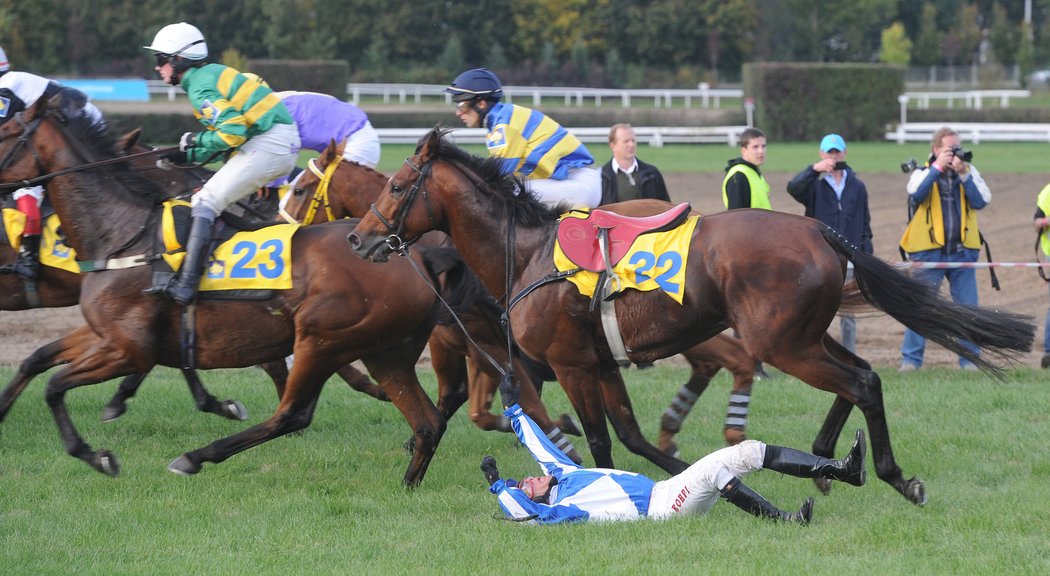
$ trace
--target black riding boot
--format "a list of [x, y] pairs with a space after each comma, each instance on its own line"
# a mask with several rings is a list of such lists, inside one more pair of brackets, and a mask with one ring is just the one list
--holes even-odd
[[187, 305], [195, 300], [201, 279], [209, 258], [212, 230], [212, 222], [205, 217], [193, 216], [186, 248], [186, 257], [176, 277], [164, 286], [153, 286], [143, 292], [152, 295], [164, 295], [182, 305]]
[[40, 269], [39, 256], [41, 237], [38, 233], [33, 235], [24, 235], [22, 238], [19, 256], [13, 268], [16, 273], [30, 280], [34, 280], [38, 277]]
[[739, 508], [753, 515], [783, 521], [807, 524], [811, 521], [813, 510], [813, 497], [806, 499], [798, 512], [789, 512], [781, 510], [772, 504], [760, 495], [742, 483], [741, 478], [733, 478], [721, 491], [722, 497]]
[[839, 460], [832, 460], [790, 448], [777, 446], [767, 445], [763, 464], [763, 468], [802, 478], [818, 478], [840, 480], [855, 486], [863, 486], [866, 480], [866, 469], [865, 465], [866, 443], [863, 430], [857, 430], [853, 447], [845, 457]]

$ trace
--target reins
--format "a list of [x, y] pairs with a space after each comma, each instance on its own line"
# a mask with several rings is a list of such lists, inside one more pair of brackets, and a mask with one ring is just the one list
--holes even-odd
[[[417, 173], [417, 178], [408, 191], [405, 201], [396, 211], [392, 223], [383, 216], [373, 202], [370, 207], [371, 213], [380, 220], [390, 233], [386, 241], [391, 250], [406, 259], [428, 287], [432, 290], [441, 303], [446, 307], [470, 344], [481, 353], [485, 360], [501, 374], [501, 380], [507, 381], [513, 377], [512, 363], [513, 359], [512, 335], [506, 311], [500, 318], [507, 338], [508, 362], [506, 366], [500, 365], [494, 358], [478, 345], [469, 333], [457, 314], [439, 292], [430, 280], [410, 257], [409, 246], [419, 240], [420, 236], [406, 242], [401, 237], [405, 219], [417, 194], [421, 192], [432, 226], [436, 230], [436, 222], [426, 193], [425, 180], [431, 172], [431, 166], [429, 162], [420, 167], [411, 162], [411, 158], [407, 158], [404, 163]], [[511, 278], [511, 265], [508, 258], [507, 267], [508, 283]], [[508, 242], [508, 254], [512, 249]]]

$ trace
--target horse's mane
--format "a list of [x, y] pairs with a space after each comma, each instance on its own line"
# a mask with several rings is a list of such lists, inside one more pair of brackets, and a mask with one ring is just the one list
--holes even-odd
[[[521, 178], [501, 173], [502, 158], [498, 157], [483, 158], [473, 155], [457, 146], [446, 136], [452, 131], [444, 128], [434, 128], [438, 136], [438, 145], [436, 150], [430, 150], [434, 158], [448, 161], [473, 174], [485, 185], [482, 189], [502, 199], [501, 203], [488, 203], [487, 213], [494, 218], [502, 218], [504, 206], [521, 226], [540, 226], [554, 221], [564, 211], [550, 208], [536, 200], [531, 194], [527, 193], [524, 182]], [[429, 134], [424, 136], [416, 150], [417, 154], [424, 141], [430, 138]]]
[[[121, 153], [118, 143], [119, 135], [110, 130], [107, 123], [95, 123], [91, 117], [86, 114], [67, 114], [60, 117], [58, 123], [65, 135], [81, 144], [94, 156], [83, 160], [87, 162], [118, 157]], [[129, 169], [127, 163], [117, 163], [100, 169], [105, 170], [127, 189], [131, 196], [144, 199], [154, 205], [161, 202], [168, 197], [161, 188], [140, 174]]]

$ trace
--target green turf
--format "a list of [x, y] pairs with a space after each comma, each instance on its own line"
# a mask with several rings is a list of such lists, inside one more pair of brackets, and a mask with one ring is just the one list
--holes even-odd
[[[906, 477], [917, 474], [927, 482], [929, 504], [918, 509], [876, 478], [870, 461], [868, 487], [835, 486], [830, 496], [817, 496], [815, 520], [808, 528], [763, 522], [721, 502], [707, 517], [614, 524], [532, 527], [492, 519], [497, 505], [484, 488], [478, 464], [483, 454], [495, 455], [504, 474], [517, 477], [535, 470], [526, 452], [515, 447], [509, 435], [477, 430], [462, 411], [452, 420], [422, 487], [408, 491], [399, 484], [408, 460], [401, 447], [409, 432], [397, 410], [332, 381], [321, 398], [313, 425], [302, 434], [278, 439], [206, 468], [194, 477], [177, 477], [164, 469], [173, 457], [263, 420], [275, 405], [272, 386], [258, 369], [206, 372], [203, 379], [216, 395], [244, 400], [252, 415], [246, 424], [197, 413], [175, 370], [157, 369], [123, 418], [109, 425], [98, 422], [102, 406], [116, 386], [112, 383], [74, 390], [68, 396], [71, 414], [92, 446], [112, 449], [123, 459], [123, 474], [114, 480], [65, 455], [43, 398], [45, 378], [34, 381], [0, 427], [0, 566], [5, 574], [483, 574], [524, 572], [546, 574], [1047, 574], [1050, 570], [1050, 462], [1047, 458], [1050, 395], [1045, 372], [1023, 369], [1010, 372], [1008, 382], [999, 386], [981, 375], [950, 370], [926, 370], [902, 376], [890, 369], [882, 370], [887, 415], [897, 457]], [[773, 443], [808, 448], [832, 399], [782, 374], [755, 385], [749, 435]], [[646, 434], [654, 438], [660, 414], [686, 376], [686, 369], [662, 364], [648, 371], [626, 371], [636, 414]], [[720, 433], [730, 378], [718, 375], [679, 435], [685, 458], [692, 460], [721, 446]], [[795, 507], [816, 490], [810, 481], [760, 471], [748, 483], [782, 507]], [[662, 479], [665, 474], [613, 442], [617, 465]], [[565, 395], [553, 384], [544, 395], [552, 414], [567, 410]], [[855, 412], [845, 430], [865, 425]], [[432, 393], [432, 374], [419, 370]]]

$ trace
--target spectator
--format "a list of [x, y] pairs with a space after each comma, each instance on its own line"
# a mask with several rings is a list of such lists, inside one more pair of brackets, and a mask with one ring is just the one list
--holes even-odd
[[[844, 140], [839, 134], [827, 134], [821, 141], [819, 147], [820, 161], [806, 167], [791, 180], [787, 186], [788, 193], [805, 207], [805, 216], [817, 219], [836, 231], [864, 253], [873, 253], [872, 234], [866, 186], [846, 164], [847, 148]], [[851, 352], [856, 352], [856, 320], [853, 314], [840, 315], [841, 343]], [[851, 268], [846, 271], [846, 281], [852, 278], [853, 272]]]
[[618, 123], [610, 128], [608, 140], [613, 156], [601, 169], [602, 187], [601, 205], [636, 199], [654, 199], [671, 201], [662, 176], [657, 168], [638, 159], [636, 155], [636, 132], [630, 124]]
[[724, 205], [727, 209], [748, 208], [772, 209], [769, 197], [770, 187], [761, 174], [759, 167], [764, 163], [766, 154], [766, 138], [763, 132], [756, 128], [747, 128], [740, 135], [740, 157], [729, 160], [722, 188]]
[[[972, 263], [977, 261], [981, 242], [976, 213], [991, 201], [991, 192], [976, 167], [971, 164], [972, 153], [961, 148], [959, 135], [947, 126], [934, 133], [931, 144], [931, 154], [925, 166], [912, 173], [907, 185], [911, 218], [899, 244], [909, 261], [924, 262]], [[978, 300], [975, 269], [970, 267], [939, 269], [918, 269], [913, 272], [917, 277], [937, 287], [947, 277], [952, 301], [976, 307]], [[902, 360], [900, 372], [918, 370], [922, 365], [926, 340], [917, 333], [906, 328], [901, 348]], [[977, 370], [974, 364], [960, 357], [959, 366], [965, 370]]]
[[836, 479], [855, 486], [864, 485], [866, 478], [865, 458], [866, 444], [862, 430], [857, 431], [852, 450], [841, 460], [830, 460], [797, 450], [750, 440], [711, 453], [676, 476], [657, 482], [639, 474], [612, 469], [589, 469], [579, 467], [555, 446], [517, 404], [518, 384], [505, 380], [499, 385], [506, 415], [519, 439], [543, 470], [544, 475], [520, 480], [501, 479], [494, 459], [488, 455], [482, 460], [481, 469], [504, 514], [510, 519], [541, 524], [593, 520], [600, 521], [637, 519], [642, 517], [665, 518], [677, 515], [704, 515], [722, 497], [750, 514], [771, 519], [808, 524], [812, 516], [813, 498], [807, 498], [798, 512], [787, 512], [779, 509], [741, 482], [740, 476], [764, 468], [797, 477]]
[[596, 207], [601, 199], [601, 182], [599, 173], [593, 168], [594, 160], [588, 150], [577, 138], [555, 121], [539, 111], [500, 102], [503, 96], [502, 86], [497, 76], [486, 68], [478, 68], [461, 73], [446, 90], [456, 104], [456, 116], [468, 127], [484, 127], [488, 130], [487, 147], [490, 156], [502, 158], [503, 173], [516, 175], [526, 180], [527, 189], [539, 201], [551, 207]]

